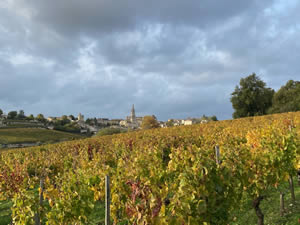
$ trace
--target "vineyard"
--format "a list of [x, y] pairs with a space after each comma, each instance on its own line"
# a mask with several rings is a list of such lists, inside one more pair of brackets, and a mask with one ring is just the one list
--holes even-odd
[[[12, 219], [14, 224], [49, 224], [53, 225], [86, 224], [94, 224], [91, 220], [95, 207], [101, 208], [105, 198], [105, 175], [109, 175], [111, 180], [111, 218], [113, 224], [158, 224], [191, 225], [196, 224], [217, 225], [228, 224], [232, 219], [232, 212], [238, 208], [245, 197], [250, 199], [257, 216], [258, 224], [263, 224], [264, 215], [259, 206], [266, 197], [264, 193], [273, 188], [278, 189], [278, 199], [281, 192], [281, 184], [290, 182], [290, 189], [293, 194], [293, 179], [297, 174], [297, 169], [300, 165], [300, 112], [295, 112], [258, 117], [254, 117], [189, 126], [155, 129], [87, 139], [38, 147], [0, 152], [0, 200], [8, 200], [12, 202]], [[220, 153], [216, 159], [216, 148]]]

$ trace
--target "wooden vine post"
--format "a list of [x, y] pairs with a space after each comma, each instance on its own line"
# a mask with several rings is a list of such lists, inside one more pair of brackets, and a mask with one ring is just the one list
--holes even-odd
[[[44, 184], [44, 178], [41, 178], [40, 181], [40, 186], [39, 201], [39, 208], [43, 206], [43, 202], [44, 198], [43, 200]], [[35, 225], [41, 225], [40, 211], [38, 208], [38, 210], [34, 217]]]
[[107, 174], [105, 177], [105, 225], [110, 225], [110, 178]]
[[42, 207], [43, 203], [44, 198], [43, 200], [44, 186], [44, 181], [43, 177], [40, 181], [40, 188], [39, 201], [40, 207], [41, 205]]
[[284, 206], [284, 194], [282, 191], [280, 194], [280, 216], [284, 216], [285, 207]]
[[289, 184], [291, 196], [292, 202], [294, 204], [296, 200], [295, 198], [295, 194], [294, 187], [293, 178], [291, 174], [289, 177]]
[[217, 144], [215, 147], [216, 162], [218, 164], [220, 164], [221, 163], [220, 158], [220, 152], [219, 147]]
[[[293, 178], [292, 174], [289, 174], [289, 184], [291, 196], [292, 202], [294, 205], [295, 201], [295, 194], [294, 187]], [[292, 125], [289, 125], [289, 131], [292, 132]]]

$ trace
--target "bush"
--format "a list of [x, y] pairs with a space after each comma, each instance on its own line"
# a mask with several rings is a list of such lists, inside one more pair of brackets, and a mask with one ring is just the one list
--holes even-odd
[[97, 136], [112, 135], [112, 134], [125, 133], [126, 131], [127, 130], [123, 130], [119, 128], [103, 128], [105, 129], [101, 129], [97, 134]]
[[67, 124], [63, 126], [61, 125], [54, 125], [54, 130], [64, 131], [67, 132], [76, 133], [80, 133], [80, 127], [77, 126], [73, 124]]

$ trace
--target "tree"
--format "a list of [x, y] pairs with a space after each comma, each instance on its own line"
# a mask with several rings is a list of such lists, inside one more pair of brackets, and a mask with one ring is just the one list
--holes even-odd
[[3, 114], [3, 112], [0, 108], [0, 116], [4, 115]]
[[273, 97], [272, 106], [269, 111], [269, 113], [279, 113], [286, 112], [299, 111], [300, 109], [300, 82], [298, 81], [289, 80], [289, 81], [276, 92]]
[[34, 120], [34, 118], [33, 114], [31, 114], [26, 118], [29, 120]]
[[18, 111], [10, 111], [8, 114], [8, 119], [15, 119], [16, 118], [18, 113], [16, 112]]
[[75, 115], [69, 115], [69, 119], [70, 117], [72, 121], [73, 119], [73, 121], [77, 119], [73, 116]]
[[43, 115], [44, 114], [38, 114], [36, 118], [37, 120], [41, 122], [45, 122], [46, 120]]
[[237, 118], [251, 116], [261, 115], [265, 115], [272, 104], [272, 99], [274, 94], [274, 90], [266, 87], [266, 83], [259, 78], [255, 73], [247, 77], [240, 80], [240, 86], [236, 86], [231, 98], [231, 102], [234, 109], [233, 118]]
[[174, 120], [172, 119], [168, 120], [166, 123], [167, 127], [173, 127], [174, 125]]
[[25, 115], [24, 110], [20, 110], [17, 116], [18, 119], [24, 119], [25, 117]]
[[98, 120], [97, 122], [96, 116], [93, 120], [93, 123], [96, 127], [98, 124]]
[[208, 120], [209, 119], [204, 113], [203, 116], [202, 115], [201, 120]]
[[143, 128], [141, 129], [147, 129], [156, 128], [160, 127], [160, 126], [155, 116], [145, 116], [143, 119], [141, 127]]
[[92, 120], [93, 119], [87, 118], [85, 122], [86, 124], [91, 125], [92, 125]]
[[210, 117], [210, 120], [214, 121], [218, 121], [217, 117], [214, 115]]

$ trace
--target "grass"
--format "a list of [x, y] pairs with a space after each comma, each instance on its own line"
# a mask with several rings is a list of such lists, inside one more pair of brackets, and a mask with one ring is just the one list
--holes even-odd
[[[291, 200], [290, 193], [286, 193], [285, 198], [285, 206], [286, 210], [285, 215], [281, 217], [279, 213], [279, 194], [278, 190], [273, 189], [266, 193], [267, 198], [263, 200], [261, 204], [261, 208], [265, 216], [265, 225], [295, 225], [299, 224], [300, 214], [300, 187], [296, 182], [295, 185], [296, 204], [291, 205]], [[234, 213], [233, 218], [234, 218], [230, 225], [256, 225], [257, 218], [253, 209], [251, 206], [251, 199], [246, 199], [239, 209]], [[89, 225], [104, 225], [105, 207], [103, 202], [97, 202], [93, 211], [93, 212], [89, 218]], [[10, 213], [11, 202], [7, 201], [0, 201], [0, 225], [7, 225], [11, 220], [10, 216], [11, 212]], [[283, 188], [287, 190], [289, 185], [283, 185], [282, 189]]]
[[95, 208], [94, 208], [93, 212], [89, 218], [90, 221], [89, 221], [91, 225], [104, 225], [105, 223], [105, 203], [99, 202], [98, 202], [95, 204]]
[[8, 144], [29, 143], [35, 143], [39, 142], [44, 143], [52, 143], [62, 141], [77, 139], [82, 138], [82, 136], [77, 134], [68, 133], [59, 131], [42, 129], [34, 128], [11, 128], [7, 129], [0, 129], [0, 144]]
[[0, 204], [0, 225], [8, 225], [11, 221], [11, 212], [10, 208], [12, 205], [13, 204], [9, 201], [1, 201]]

